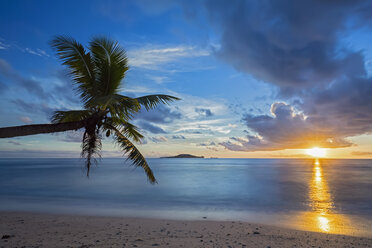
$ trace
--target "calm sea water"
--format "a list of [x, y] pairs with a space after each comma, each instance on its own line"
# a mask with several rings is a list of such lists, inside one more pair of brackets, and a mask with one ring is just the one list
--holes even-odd
[[0, 159], [0, 210], [31, 211], [74, 214], [126, 216], [183, 219], [201, 219], [206, 216], [208, 220], [242, 220], [314, 231], [372, 236], [372, 160], [323, 160], [317, 161], [309, 159], [148, 159], [158, 181], [157, 185], [152, 185], [147, 182], [144, 172], [139, 168], [135, 169], [124, 163], [125, 159], [103, 159], [97, 168], [93, 169], [89, 179], [85, 176], [82, 159]]

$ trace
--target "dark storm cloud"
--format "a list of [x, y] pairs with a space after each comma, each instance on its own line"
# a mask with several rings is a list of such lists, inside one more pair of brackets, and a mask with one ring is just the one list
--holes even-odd
[[368, 1], [306, 1], [302, 0], [274, 1], [214, 1], [207, 1], [206, 7], [212, 21], [220, 30], [222, 34], [221, 41], [221, 49], [216, 53], [219, 57], [230, 63], [238, 69], [253, 75], [257, 78], [279, 86], [283, 93], [293, 93], [316, 84], [327, 84], [331, 81], [343, 75], [354, 75], [365, 74], [362, 53], [349, 51], [344, 48], [340, 49], [339, 37], [341, 31], [345, 31], [350, 25], [354, 28], [359, 27], [371, 20], [371, 15], [364, 14], [372, 11], [372, 3]]
[[161, 128], [160, 127], [150, 123], [151, 122], [144, 121], [140, 121], [136, 123], [138, 124], [138, 126], [142, 129], [150, 132], [154, 134], [161, 134], [161, 133], [165, 134], [167, 132], [165, 131]]
[[297, 102], [293, 105], [302, 110], [304, 114], [297, 113], [292, 106], [284, 103], [274, 103], [271, 109], [272, 115], [257, 115], [245, 114], [243, 121], [251, 131], [257, 134], [257, 136], [249, 135], [245, 138], [235, 138], [229, 141], [220, 144], [231, 150], [247, 151], [264, 150], [275, 150], [299, 148], [305, 148], [314, 145], [331, 148], [351, 146], [353, 144], [345, 138], [349, 137], [372, 133], [372, 80], [365, 78], [348, 78], [334, 83], [328, 88], [324, 90], [313, 91], [302, 98], [301, 102]]
[[213, 114], [211, 110], [206, 108], [195, 108], [195, 112], [199, 114], [200, 115], [207, 117], [209, 117], [213, 116]]
[[334, 83], [330, 87], [325, 90], [312, 92], [313, 93], [303, 97], [303, 103], [298, 104], [306, 113], [309, 117], [309, 121], [329, 128], [333, 127], [337, 130], [334, 131], [337, 135], [350, 136], [360, 135], [366, 133], [372, 133], [372, 78], [348, 78]]
[[231, 2], [210, 0], [205, 4], [210, 20], [221, 33], [221, 46], [216, 55], [236, 68], [257, 78], [279, 87], [280, 97], [287, 100], [290, 104], [277, 102], [272, 105], [271, 115], [244, 114], [243, 121], [249, 130], [246, 138], [236, 137], [220, 144], [228, 149], [244, 151], [289, 149], [294, 148], [305, 148], [312, 144], [327, 147], [343, 147], [353, 145], [345, 138], [359, 135], [372, 133], [372, 80], [368, 75], [365, 68], [365, 60], [361, 51], [351, 50], [342, 43], [344, 36], [362, 27], [372, 28], [372, 1], [322, 1], [318, 0], [256, 1], [247, 1], [239, 0]]

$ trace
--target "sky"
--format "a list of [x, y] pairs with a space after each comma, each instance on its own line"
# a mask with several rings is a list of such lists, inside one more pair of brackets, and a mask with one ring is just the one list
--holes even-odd
[[[171, 94], [183, 100], [167, 105], [161, 105], [156, 110], [138, 113], [133, 120], [145, 135], [145, 141], [137, 146], [146, 157], [168, 156], [187, 153], [209, 157], [244, 158], [281, 158], [304, 157], [308, 148], [317, 147], [327, 148], [327, 158], [372, 158], [372, 2], [355, 0], [335, 1], [311, 0], [252, 1], [238, 0], [234, 1], [210, 0], [190, 1], [152, 0], [82, 1], [15, 0], [2, 2], [0, 12], [0, 127], [30, 124], [49, 123], [53, 111], [82, 108], [67, 71], [50, 46], [50, 40], [57, 35], [68, 35], [85, 45], [94, 37], [103, 35], [118, 41], [127, 51], [130, 69], [123, 83], [122, 94], [133, 97], [149, 94]], [[0, 139], [0, 157], [78, 157], [81, 149], [82, 131]], [[108, 137], [103, 140], [103, 156], [115, 157], [123, 155]]]

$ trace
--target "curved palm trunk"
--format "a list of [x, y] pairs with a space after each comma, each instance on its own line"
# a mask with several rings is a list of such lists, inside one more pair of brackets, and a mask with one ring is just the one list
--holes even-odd
[[76, 130], [85, 127], [87, 123], [86, 119], [81, 121], [69, 122], [64, 123], [52, 124], [40, 124], [28, 125], [9, 127], [0, 128], [0, 138], [7, 138], [21, 136], [33, 135], [37, 134], [48, 133], [61, 132], [71, 130]]

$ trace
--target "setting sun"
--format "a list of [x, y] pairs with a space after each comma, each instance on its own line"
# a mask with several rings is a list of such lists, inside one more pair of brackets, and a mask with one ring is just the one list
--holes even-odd
[[326, 149], [322, 148], [315, 147], [313, 148], [305, 150], [307, 151], [305, 152], [309, 155], [317, 158], [324, 157], [326, 156]]

